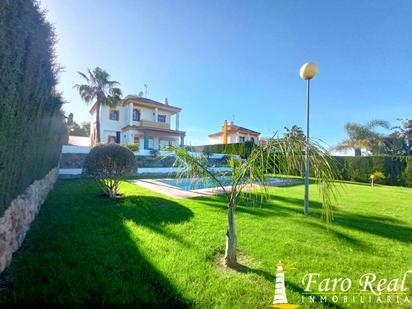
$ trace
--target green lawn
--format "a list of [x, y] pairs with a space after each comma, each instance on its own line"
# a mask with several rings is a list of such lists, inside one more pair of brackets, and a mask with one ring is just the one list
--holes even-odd
[[[200, 307], [232, 307], [236, 308], [265, 307], [272, 302], [275, 284], [275, 265], [279, 259], [295, 268], [286, 272], [288, 303], [300, 303], [302, 288], [301, 280], [305, 273], [321, 273], [322, 277], [350, 277], [356, 282], [360, 275], [370, 271], [387, 278], [400, 277], [405, 270], [412, 269], [412, 189], [383, 186], [372, 188], [366, 185], [350, 184], [343, 185], [335, 216], [335, 222], [328, 231], [320, 219], [320, 206], [316, 186], [311, 186], [311, 216], [302, 216], [303, 185], [270, 189], [270, 199], [261, 205], [249, 206], [241, 205], [236, 211], [238, 240], [243, 266], [234, 271], [216, 266], [216, 259], [224, 250], [226, 219], [226, 208], [223, 197], [209, 197], [200, 199], [174, 200], [127, 183], [122, 186], [123, 197], [114, 201], [98, 196], [98, 190], [92, 182], [77, 180], [60, 180], [49, 196], [27, 236], [23, 245], [2, 277], [1, 301], [6, 302], [83, 302], [91, 303], [172, 302], [176, 305], [194, 305]], [[377, 308], [376, 302], [364, 307]], [[319, 302], [311, 307], [323, 307]], [[340, 303], [340, 307], [354, 307]]]

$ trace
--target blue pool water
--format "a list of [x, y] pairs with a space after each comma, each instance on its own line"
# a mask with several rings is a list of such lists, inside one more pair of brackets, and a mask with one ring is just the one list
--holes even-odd
[[[210, 188], [217, 187], [216, 182], [211, 179], [206, 179], [208, 180], [203, 179], [193, 178], [183, 178], [181, 179], [157, 179], [157, 181], [176, 187], [183, 190], [189, 191], [193, 190]], [[285, 179], [281, 178], [267, 177], [267, 186], [280, 186], [289, 185], [297, 182], [295, 180]], [[231, 176], [222, 176], [218, 178], [223, 184], [225, 186], [231, 185]]]

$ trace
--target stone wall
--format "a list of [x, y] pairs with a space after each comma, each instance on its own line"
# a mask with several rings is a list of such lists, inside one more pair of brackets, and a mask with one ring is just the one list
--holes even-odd
[[53, 168], [43, 179], [35, 181], [26, 189], [24, 193], [18, 196], [11, 203], [5, 212], [3, 217], [0, 218], [0, 273], [8, 266], [11, 261], [13, 253], [18, 250], [22, 243], [29, 228], [31, 223], [35, 218], [38, 213], [41, 206], [57, 179], [58, 175], [58, 168]]

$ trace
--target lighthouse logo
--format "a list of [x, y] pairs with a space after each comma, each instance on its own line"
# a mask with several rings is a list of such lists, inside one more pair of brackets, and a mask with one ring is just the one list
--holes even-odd
[[276, 308], [290, 308], [288, 309], [296, 308], [299, 306], [295, 304], [288, 304], [287, 298], [286, 295], [285, 282], [284, 265], [280, 260], [276, 265], [276, 278], [275, 293], [273, 301], [271, 307]]

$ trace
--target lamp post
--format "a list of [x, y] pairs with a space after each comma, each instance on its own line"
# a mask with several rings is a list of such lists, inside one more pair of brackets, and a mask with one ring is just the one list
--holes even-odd
[[300, 69], [300, 76], [302, 79], [307, 81], [307, 87], [306, 110], [306, 135], [305, 158], [305, 185], [304, 208], [304, 214], [309, 214], [309, 167], [310, 169], [308, 142], [309, 144], [309, 123], [310, 125], [309, 116], [309, 112], [310, 104], [309, 106], [310, 98], [310, 80], [316, 75], [317, 71], [317, 67], [315, 63], [308, 62], [303, 65]]

